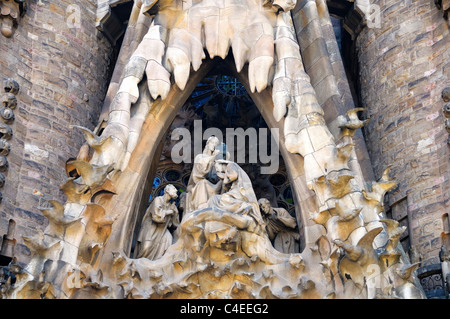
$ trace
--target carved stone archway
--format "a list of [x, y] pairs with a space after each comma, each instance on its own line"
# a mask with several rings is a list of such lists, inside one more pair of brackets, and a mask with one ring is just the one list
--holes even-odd
[[[110, 264], [111, 251], [120, 251], [129, 256], [132, 240], [130, 235], [133, 231], [140, 211], [145, 206], [141, 202], [146, 203], [146, 199], [142, 199], [143, 186], [147, 180], [153, 180], [154, 172], [151, 168], [153, 162], [158, 161], [158, 148], [175, 116], [197, 85], [214, 66], [219, 63], [226, 63], [230, 70], [234, 70], [234, 74], [245, 87], [261, 113], [269, 128], [278, 128], [280, 133], [279, 148], [287, 169], [293, 192], [298, 225], [303, 225], [304, 229], [300, 230], [305, 234], [305, 245], [313, 245], [317, 238], [325, 233], [323, 226], [315, 224], [310, 217], [317, 209], [315, 194], [306, 185], [304, 174], [304, 168], [302, 156], [288, 152], [284, 142], [283, 126], [284, 122], [276, 122], [272, 115], [273, 105], [270, 89], [259, 93], [250, 93], [246, 69], [239, 73], [235, 72], [234, 63], [228, 57], [225, 61], [219, 58], [206, 61], [198, 71], [192, 74], [184, 91], [180, 91], [174, 84], [170, 93], [165, 101], [158, 100], [153, 106], [142, 128], [139, 142], [134, 151], [127, 169], [114, 177], [113, 182], [116, 188], [117, 194], [101, 205], [108, 211], [120, 211], [121, 215], [114, 224], [111, 232], [111, 236], [102, 253], [102, 264]], [[143, 94], [137, 103], [148, 103], [148, 95]], [[146, 83], [141, 84], [144, 88]]]
[[[236, 72], [235, 75], [246, 88], [262, 115], [264, 119], [270, 128], [276, 128], [280, 131], [279, 138], [279, 146], [280, 152], [284, 160], [293, 192], [297, 218], [297, 224], [304, 226], [301, 231], [304, 235], [305, 241], [302, 246], [304, 248], [314, 243], [324, 232], [323, 226], [318, 225], [311, 220], [312, 214], [318, 210], [315, 194], [307, 187], [304, 170], [304, 162], [303, 157], [298, 154], [293, 154], [286, 149], [284, 138], [284, 119], [277, 122], [273, 116], [273, 105], [271, 91], [267, 89], [260, 93], [253, 93], [250, 91], [246, 68], [244, 71], [239, 73]], [[232, 64], [229, 69], [233, 69]]]
[[[101, 257], [102, 263], [111, 265], [112, 252], [120, 251], [128, 255], [131, 248], [132, 234], [137, 218], [141, 200], [143, 185], [147, 179], [152, 179], [152, 173], [150, 169], [159, 145], [176, 115], [197, 85], [212, 68], [217, 61], [211, 60], [205, 62], [199, 70], [192, 74], [186, 88], [182, 91], [173, 85], [166, 100], [159, 100], [154, 103], [150, 112], [146, 119], [142, 128], [139, 141], [134, 151], [126, 170], [115, 176], [113, 182], [117, 190], [117, 195], [112, 197], [108, 202], [102, 205], [108, 210], [121, 212], [112, 229], [111, 236]], [[137, 103], [148, 103], [150, 96], [145, 93]], [[145, 88], [145, 82], [140, 85]]]

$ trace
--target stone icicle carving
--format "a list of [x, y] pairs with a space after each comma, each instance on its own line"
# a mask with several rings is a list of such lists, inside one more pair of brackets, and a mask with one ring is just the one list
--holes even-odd
[[[403, 228], [382, 216], [384, 195], [395, 187], [387, 169], [381, 178], [364, 190], [359, 187], [347, 162], [353, 151], [352, 135], [365, 123], [357, 118], [358, 108], [340, 118], [342, 142], [336, 143], [326, 124], [314, 90], [304, 69], [290, 13], [296, 1], [241, 1], [237, 2], [156, 0], [143, 2], [141, 11], [155, 16], [148, 31], [127, 64], [121, 84], [110, 107], [109, 117], [100, 134], [81, 127], [86, 137], [87, 146], [82, 147], [77, 159], [67, 163], [68, 178], [61, 188], [68, 197], [65, 205], [54, 202], [42, 210], [49, 220], [49, 227], [36, 238], [26, 239], [35, 256], [27, 268], [16, 271], [17, 283], [4, 286], [1, 293], [8, 298], [258, 298], [424, 298], [414, 274], [415, 267], [402, 258], [398, 241]], [[201, 164], [186, 197], [186, 207], [193, 207], [183, 217], [172, 238], [173, 242], [162, 255], [154, 258], [131, 258], [119, 250], [113, 251], [111, 265], [98, 264], [97, 256], [107, 243], [112, 227], [120, 211], [107, 211], [101, 206], [102, 198], [114, 197], [116, 191], [111, 179], [124, 171], [138, 140], [145, 117], [151, 105], [131, 112], [131, 107], [139, 98], [138, 84], [146, 77], [148, 91], [153, 99], [167, 99], [173, 80], [180, 90], [184, 89], [189, 79], [191, 69], [198, 70], [207, 51], [210, 57], [226, 57], [232, 48], [237, 71], [241, 72], [248, 63], [248, 78], [252, 93], [272, 89], [274, 119], [284, 122], [285, 145], [288, 151], [304, 158], [306, 184], [315, 194], [318, 209], [310, 217], [324, 231], [300, 253], [283, 253], [273, 248], [259, 204], [248, 176], [236, 163], [216, 157], [214, 141], [196, 161]], [[213, 166], [216, 170], [220, 183], [200, 187]], [[209, 190], [202, 202], [192, 191], [197, 188]]]

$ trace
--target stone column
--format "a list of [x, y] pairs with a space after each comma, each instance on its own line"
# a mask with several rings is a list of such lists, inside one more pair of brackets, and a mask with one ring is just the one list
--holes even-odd
[[414, 1], [409, 0], [393, 1], [373, 1], [380, 9], [380, 27], [365, 27], [356, 40], [359, 55], [361, 93], [363, 106], [367, 108], [370, 121], [365, 128], [366, 139], [375, 174], [378, 179], [386, 165], [392, 164], [391, 175], [399, 184], [398, 188], [387, 196], [388, 205], [393, 207], [402, 200], [406, 200], [411, 244], [417, 247], [423, 258], [424, 265], [438, 262], [438, 252], [441, 245], [442, 215], [450, 209], [450, 187], [448, 134], [445, 129], [441, 91], [449, 85], [450, 63], [450, 36], [447, 24], [433, 2], [424, 0]]

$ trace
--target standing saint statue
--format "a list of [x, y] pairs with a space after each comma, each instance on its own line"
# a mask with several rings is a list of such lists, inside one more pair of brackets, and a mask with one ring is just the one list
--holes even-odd
[[258, 203], [266, 224], [266, 228], [269, 238], [273, 242], [274, 248], [283, 253], [297, 253], [299, 250], [298, 240], [300, 239], [300, 235], [296, 232], [294, 230], [296, 226], [296, 219], [290, 215], [288, 211], [283, 208], [276, 208], [272, 207], [270, 201], [265, 198], [258, 199]]
[[155, 260], [161, 257], [172, 243], [173, 241], [173, 237], [169, 230], [170, 226], [178, 227], [179, 223], [179, 216], [177, 206], [171, 201], [178, 197], [176, 188], [172, 184], [165, 186], [164, 195], [155, 198], [147, 209], [143, 219], [142, 224], [137, 240], [137, 258], [147, 258], [151, 260]]

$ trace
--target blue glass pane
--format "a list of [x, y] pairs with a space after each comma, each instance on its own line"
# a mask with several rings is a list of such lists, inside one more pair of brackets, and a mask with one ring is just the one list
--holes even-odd
[[155, 188], [159, 186], [160, 186], [161, 182], [161, 180], [157, 177], [156, 177], [153, 182], [153, 186], [151, 187]]
[[235, 77], [226, 75], [221, 75], [216, 78], [216, 85], [219, 90], [223, 93], [227, 95], [234, 96], [238, 96], [246, 94], [246, 92], [245, 88]]

